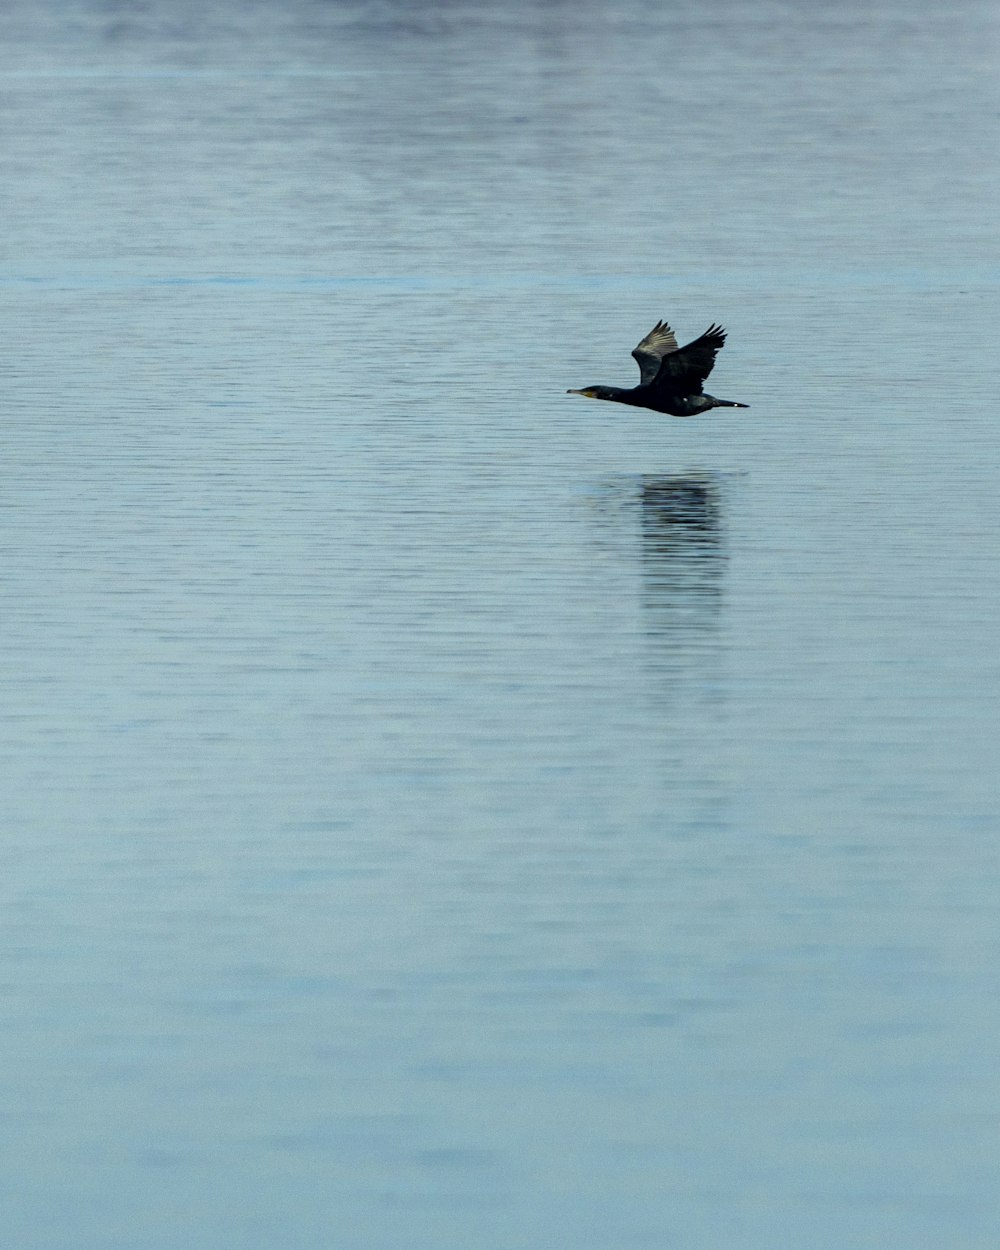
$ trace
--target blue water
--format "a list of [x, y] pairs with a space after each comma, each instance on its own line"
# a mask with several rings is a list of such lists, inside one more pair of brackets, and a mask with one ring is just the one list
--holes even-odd
[[[576, 3], [129, 4], [19, 0], [6, 8], [3, 44], [4, 376], [0, 416], [1, 1148], [0, 1244], [23, 1250], [774, 1250], [994, 1250], [998, 1223], [998, 1003], [998, 469], [997, 11], [981, 0], [948, 6]], [[635, 381], [629, 350], [661, 316], [687, 341], [717, 319], [731, 334], [708, 389], [752, 406], [686, 422], [564, 395], [567, 387]]]

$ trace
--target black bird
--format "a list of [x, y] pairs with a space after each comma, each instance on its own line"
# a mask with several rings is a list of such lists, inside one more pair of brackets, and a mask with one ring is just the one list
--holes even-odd
[[726, 332], [714, 323], [704, 334], [681, 349], [668, 323], [659, 322], [631, 353], [639, 364], [641, 377], [640, 384], [633, 388], [594, 386], [566, 392], [592, 398], [618, 402], [680, 417], [690, 416], [717, 407], [748, 408], [746, 404], [716, 398], [703, 392], [703, 384], [714, 366], [716, 355], [725, 343]]

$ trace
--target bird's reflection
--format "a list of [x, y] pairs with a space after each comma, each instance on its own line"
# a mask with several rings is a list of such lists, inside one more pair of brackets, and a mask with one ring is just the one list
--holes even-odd
[[643, 478], [640, 483], [641, 550], [644, 611], [650, 633], [678, 642], [695, 634], [714, 631], [719, 621], [725, 560], [722, 521], [723, 476], [705, 473]]

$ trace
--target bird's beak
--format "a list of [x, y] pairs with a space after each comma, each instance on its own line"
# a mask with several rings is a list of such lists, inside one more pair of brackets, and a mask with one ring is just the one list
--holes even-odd
[[565, 392], [568, 394], [575, 394], [582, 395], [586, 397], [589, 397], [586, 391], [570, 389]]

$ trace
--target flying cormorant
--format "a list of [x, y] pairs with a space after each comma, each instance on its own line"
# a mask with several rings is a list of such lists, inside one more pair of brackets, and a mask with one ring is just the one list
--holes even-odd
[[714, 323], [704, 334], [681, 349], [668, 323], [659, 322], [631, 353], [640, 366], [641, 382], [634, 389], [595, 385], [566, 392], [592, 398], [618, 402], [680, 417], [690, 416], [717, 407], [748, 408], [746, 404], [716, 398], [703, 392], [703, 383], [713, 368], [716, 355], [725, 343], [726, 332]]

